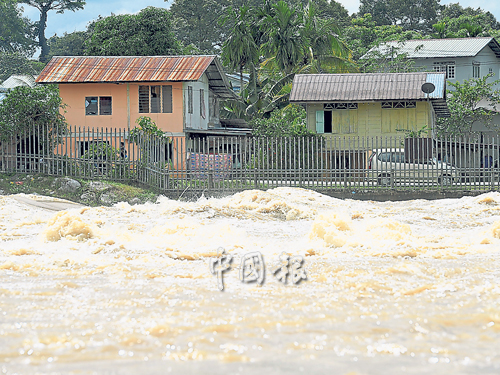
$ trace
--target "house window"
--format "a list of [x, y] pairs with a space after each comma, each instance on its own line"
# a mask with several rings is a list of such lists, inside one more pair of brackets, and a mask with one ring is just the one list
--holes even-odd
[[207, 118], [206, 117], [206, 111], [204, 93], [204, 89], [200, 89], [200, 114], [203, 119]]
[[433, 67], [433, 71], [438, 72], [445, 72], [446, 74], [446, 78], [449, 79], [455, 79], [455, 61], [444, 61], [442, 62], [434, 62]]
[[112, 97], [108, 96], [97, 97], [98, 96], [85, 97], [85, 115], [112, 115]]
[[172, 85], [153, 85], [151, 86], [139, 86], [139, 113], [172, 113]]
[[473, 63], [473, 78], [480, 78], [480, 65], [477, 63]]
[[188, 96], [188, 113], [191, 114], [193, 113], [193, 90], [192, 86], [188, 86], [188, 92], [187, 90]]
[[111, 97], [100, 97], [99, 100], [99, 115], [111, 115], [112, 113], [112, 101]]

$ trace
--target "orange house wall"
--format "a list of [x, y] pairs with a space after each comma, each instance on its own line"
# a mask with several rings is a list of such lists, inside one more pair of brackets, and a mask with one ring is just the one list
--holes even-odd
[[[70, 126], [90, 127], [99, 128], [127, 128], [128, 124], [127, 97], [127, 83], [114, 84], [106, 83], [77, 83], [73, 84], [59, 84], [61, 98], [66, 105], [65, 109], [61, 111]], [[157, 125], [163, 131], [175, 133], [183, 133], [184, 129], [183, 118], [183, 105], [182, 82], [165, 82], [162, 84], [172, 84], [172, 93], [173, 109], [172, 113], [139, 113], [139, 83], [129, 83], [130, 117], [130, 130], [136, 126], [136, 121], [139, 117], [144, 116], [150, 117]], [[90, 96], [112, 96], [112, 115], [85, 115], [85, 97]], [[162, 83], [154, 82], [150, 83], [142, 81], [140, 85], [161, 85]]]

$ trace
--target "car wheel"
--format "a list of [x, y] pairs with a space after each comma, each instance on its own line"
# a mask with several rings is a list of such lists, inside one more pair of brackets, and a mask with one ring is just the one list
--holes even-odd
[[453, 184], [453, 180], [452, 176], [448, 175], [443, 175], [438, 179], [438, 183], [444, 185], [444, 186], [448, 186]]
[[389, 186], [391, 183], [391, 178], [389, 174], [381, 174], [383, 175], [379, 175], [378, 180], [378, 185], [385, 186]]

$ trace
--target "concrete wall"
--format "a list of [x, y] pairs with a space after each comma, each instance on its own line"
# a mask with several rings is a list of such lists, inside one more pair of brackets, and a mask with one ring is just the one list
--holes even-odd
[[[136, 120], [142, 116], [148, 116], [154, 121], [161, 130], [173, 133], [175, 135], [180, 135], [184, 133], [183, 124], [183, 106], [182, 83], [178, 82], [169, 82], [172, 86], [172, 101], [173, 106], [172, 113], [139, 113], [139, 88], [139, 83], [125, 83], [121, 84], [103, 83], [94, 83], [60, 84], [60, 95], [63, 101], [67, 106], [61, 112], [66, 118], [70, 126], [92, 127], [97, 128], [105, 127], [112, 128], [134, 128], [136, 125]], [[112, 96], [112, 115], [85, 115], [85, 97], [89, 96]], [[160, 85], [163, 83], [153, 82], [149, 83], [145, 82], [140, 85]]]

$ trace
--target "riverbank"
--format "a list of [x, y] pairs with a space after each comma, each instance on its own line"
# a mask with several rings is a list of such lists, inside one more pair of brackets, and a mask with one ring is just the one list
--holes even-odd
[[126, 184], [108, 181], [95, 181], [73, 178], [18, 174], [0, 174], [0, 195], [23, 194], [34, 194], [64, 199], [77, 203], [89, 206], [110, 206], [118, 202], [127, 202], [131, 204], [141, 204], [149, 201], [155, 202], [159, 194], [136, 183]]

